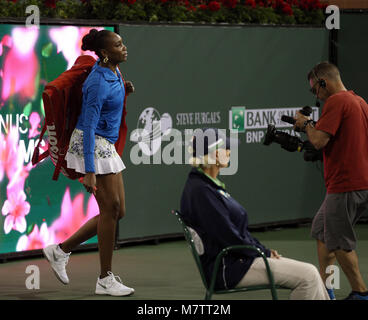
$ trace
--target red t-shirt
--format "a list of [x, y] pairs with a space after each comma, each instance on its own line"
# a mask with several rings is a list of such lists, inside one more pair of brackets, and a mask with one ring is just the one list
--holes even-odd
[[316, 129], [329, 133], [331, 137], [329, 141], [323, 150], [324, 160], [324, 175], [327, 193], [337, 193], [368, 189], [368, 106], [366, 102], [352, 91], [342, 91], [329, 97], [324, 105], [321, 117], [316, 124]]

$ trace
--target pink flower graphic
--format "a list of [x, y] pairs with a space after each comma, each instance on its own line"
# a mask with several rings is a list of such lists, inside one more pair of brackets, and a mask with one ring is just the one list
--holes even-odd
[[[92, 56], [97, 59], [97, 57], [94, 52], [88, 51], [86, 53], [82, 52], [81, 48], [82, 42], [82, 38], [93, 28], [89, 27], [83, 27], [65, 26], [63, 27], [51, 28], [49, 32], [50, 37], [57, 46], [57, 53], [62, 52], [63, 56], [68, 62], [67, 69], [70, 69], [78, 57], [83, 54], [87, 54]], [[94, 28], [98, 30], [102, 30], [105, 28], [98, 27]], [[65, 41], [66, 38], [69, 41]]]
[[29, 129], [29, 133], [28, 138], [30, 139], [40, 134], [40, 132], [36, 129], [40, 128], [40, 123], [41, 119], [38, 113], [37, 112], [33, 112], [30, 114], [29, 121], [31, 128]]
[[11, 190], [15, 192], [8, 192], [8, 199], [4, 203], [2, 210], [2, 215], [6, 216], [4, 223], [4, 231], [6, 235], [13, 229], [18, 231], [21, 233], [25, 232], [27, 226], [25, 216], [29, 213], [30, 209], [30, 204], [26, 200], [26, 196], [23, 190]]
[[9, 130], [9, 132], [6, 138], [0, 133], [0, 181], [2, 180], [4, 175], [4, 170], [10, 180], [15, 173], [23, 166], [23, 159], [22, 155], [18, 150], [19, 133], [14, 127]]
[[4, 176], [4, 173], [6, 166], [7, 155], [6, 150], [6, 142], [3, 134], [0, 131], [0, 180], [1, 182]]
[[61, 208], [61, 214], [59, 218], [53, 222], [49, 230], [54, 234], [56, 243], [62, 242], [73, 234], [85, 223], [91, 218], [100, 213], [94, 196], [91, 196], [88, 202], [87, 210], [87, 214], [85, 216], [83, 207], [84, 197], [82, 193], [77, 194], [73, 201], [72, 201], [69, 188], [67, 188], [64, 195]]
[[29, 99], [33, 99], [38, 89], [38, 84], [35, 80], [39, 71], [39, 63], [34, 49], [39, 33], [37, 28], [18, 27], [12, 30], [11, 41], [7, 35], [0, 42], [12, 47], [4, 59], [3, 80], [1, 99], [4, 101], [16, 93], [18, 93], [22, 101], [26, 101]]
[[92, 195], [91, 195], [88, 202], [87, 209], [86, 221], [87, 221], [95, 216], [99, 214], [99, 208], [96, 200], [94, 196]]
[[14, 174], [9, 182], [7, 186], [7, 191], [16, 193], [20, 191], [20, 190], [24, 190], [25, 181], [28, 177], [29, 173], [35, 166], [33, 166], [31, 162], [26, 166], [21, 166]]
[[39, 230], [37, 225], [36, 224], [33, 230], [28, 236], [26, 235], [21, 236], [18, 241], [16, 248], [16, 251], [33, 250], [37, 249], [41, 249], [49, 245], [54, 243], [54, 238], [52, 233], [48, 230], [46, 222], [43, 222]]
[[10, 36], [9, 35], [5, 35], [0, 42], [0, 57], [3, 53], [3, 47], [6, 46], [10, 48], [12, 45], [12, 40]]

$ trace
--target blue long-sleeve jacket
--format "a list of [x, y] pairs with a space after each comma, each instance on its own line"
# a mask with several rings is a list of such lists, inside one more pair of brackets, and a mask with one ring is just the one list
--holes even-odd
[[[189, 175], [185, 185], [181, 200], [181, 214], [184, 221], [197, 232], [202, 240], [204, 247], [204, 254], [200, 256], [204, 270], [207, 283], [209, 283], [211, 278], [214, 266], [215, 258], [223, 248], [234, 245], [253, 245], [259, 248], [265, 253], [267, 257], [270, 257], [270, 250], [264, 247], [257, 239], [252, 236], [248, 230], [248, 216], [246, 210], [234, 199], [227, 193], [225, 189], [214, 183], [209, 177], [193, 168]], [[234, 288], [240, 281], [249, 269], [254, 260], [257, 255], [254, 251], [248, 250], [235, 251], [223, 258], [216, 282], [216, 289]]]
[[116, 142], [118, 138], [123, 109], [125, 90], [123, 81], [118, 70], [116, 75], [109, 69], [98, 65], [98, 60], [83, 85], [83, 94], [82, 109], [76, 127], [83, 131], [83, 143], [85, 167], [85, 172], [95, 172], [94, 161], [95, 134], [103, 137], [112, 143]]

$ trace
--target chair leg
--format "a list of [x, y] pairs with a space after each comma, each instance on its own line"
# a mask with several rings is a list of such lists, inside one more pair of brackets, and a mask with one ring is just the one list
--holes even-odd
[[274, 300], [278, 300], [278, 297], [276, 289], [274, 286], [271, 286], [271, 291], [272, 299]]

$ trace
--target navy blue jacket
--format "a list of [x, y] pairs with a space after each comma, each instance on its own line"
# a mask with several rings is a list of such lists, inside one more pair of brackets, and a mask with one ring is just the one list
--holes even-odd
[[[270, 250], [265, 248], [257, 239], [253, 237], [248, 230], [248, 216], [246, 210], [221, 187], [216, 184], [209, 177], [193, 168], [189, 175], [185, 185], [181, 200], [181, 214], [185, 223], [196, 231], [202, 240], [204, 248], [204, 254], [200, 256], [204, 270], [207, 283], [209, 283], [211, 278], [215, 260], [216, 257], [222, 249], [229, 246], [242, 244], [253, 245], [259, 248], [265, 253], [267, 257], [270, 257]], [[240, 281], [249, 269], [258, 253], [245, 249], [227, 255], [222, 261], [216, 281], [215, 289], [227, 289], [234, 288]]]

